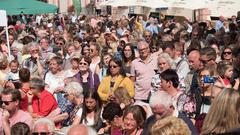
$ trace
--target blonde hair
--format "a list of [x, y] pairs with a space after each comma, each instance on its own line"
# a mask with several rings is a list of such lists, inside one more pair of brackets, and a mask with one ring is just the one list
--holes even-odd
[[159, 60], [162, 58], [164, 58], [170, 66], [172, 70], [173, 69], [176, 69], [176, 65], [174, 61], [170, 56], [168, 53], [162, 52], [164, 53], [159, 54], [158, 58], [158, 62], [159, 64]]
[[166, 117], [162, 119], [157, 120], [154, 124], [151, 129], [151, 135], [191, 135], [191, 132], [186, 123], [181, 119], [173, 116], [168, 116], [170, 117]]
[[117, 102], [121, 102], [118, 104], [122, 103], [126, 105], [132, 104], [131, 103], [131, 99], [132, 99], [127, 90], [128, 89], [126, 89], [123, 87], [118, 87], [114, 92], [114, 94], [115, 98], [119, 101]]
[[206, 134], [214, 133], [216, 134], [225, 133], [230, 130], [236, 128], [238, 128], [240, 125], [238, 119], [239, 121], [239, 115], [237, 111], [239, 106], [238, 104], [240, 99], [239, 93], [236, 91], [232, 89], [224, 89], [213, 101], [211, 105], [210, 109], [204, 121], [201, 134], [203, 135]]

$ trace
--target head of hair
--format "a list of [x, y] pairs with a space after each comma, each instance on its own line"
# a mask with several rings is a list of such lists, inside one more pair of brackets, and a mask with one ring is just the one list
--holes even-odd
[[34, 123], [33, 128], [34, 129], [39, 125], [43, 125], [47, 124], [49, 132], [52, 133], [53, 133], [55, 129], [55, 125], [53, 121], [47, 118], [40, 118]]
[[151, 128], [151, 135], [191, 135], [191, 132], [187, 125], [187, 124], [181, 119], [173, 116], [170, 116], [166, 117], [162, 119], [157, 120], [153, 125]]
[[[233, 48], [229, 46], [228, 46], [224, 48], [223, 51], [223, 52], [227, 49], [231, 50], [232, 54], [233, 52]], [[224, 56], [223, 58], [224, 54], [222, 52], [221, 55], [221, 59], [224, 60]]]
[[[112, 61], [113, 62], [115, 63], [119, 66], [120, 70], [120, 73], [119, 74], [125, 77], [126, 75], [123, 65], [123, 63], [121, 59], [117, 57], [114, 57], [109, 61], [109, 66]], [[109, 67], [108, 65], [107, 74], [107, 75], [111, 75], [110, 69], [110, 65]]]
[[6, 89], [2, 89], [4, 90], [0, 93], [3, 95], [12, 95], [12, 101], [21, 101], [21, 95], [19, 90], [15, 89], [12, 89], [8, 88]]
[[31, 132], [29, 131], [31, 131], [29, 127], [26, 123], [20, 122], [19, 122], [15, 124], [11, 127], [11, 135], [30, 135]]
[[83, 89], [81, 85], [79, 84], [81, 83], [75, 82], [71, 82], [69, 83], [68, 83], [64, 89], [65, 92], [69, 94], [73, 94], [76, 98], [83, 98]]
[[229, 62], [225, 60], [222, 61], [221, 61], [217, 64], [217, 68], [216, 69], [217, 73], [220, 77], [224, 78], [226, 71], [228, 68], [233, 67], [232, 63]]
[[8, 64], [8, 60], [6, 55], [4, 55], [1, 51], [0, 54], [0, 70], [5, 69], [7, 68]]
[[172, 49], [171, 50], [175, 49], [173, 42], [169, 41], [167, 42], [163, 42], [162, 50], [164, 51], [168, 48]]
[[19, 71], [19, 78], [21, 82], [29, 82], [30, 78], [30, 73], [29, 69], [25, 68], [21, 68]]
[[100, 98], [98, 94], [95, 90], [91, 89], [90, 89], [84, 93], [83, 109], [83, 110], [80, 122], [82, 122], [84, 120], [86, 123], [87, 121], [87, 112], [89, 112], [87, 107], [86, 104], [86, 99], [90, 98], [95, 100], [96, 104], [94, 111], [95, 112], [94, 115], [94, 126], [96, 125], [100, 118], [100, 115], [102, 107], [102, 103]]
[[168, 53], [162, 52], [164, 53], [161, 53], [158, 57], [158, 62], [159, 64], [159, 60], [162, 58], [164, 58], [170, 66], [172, 70], [173, 69], [176, 69], [176, 65], [174, 61], [170, 56]]
[[92, 61], [90, 57], [88, 56], [82, 55], [79, 60], [80, 62], [83, 58], [84, 60], [84, 61], [88, 63], [88, 65], [89, 67]]
[[30, 87], [34, 88], [40, 91], [43, 91], [45, 87], [45, 83], [44, 80], [43, 80], [39, 78], [32, 78], [30, 81]]
[[106, 120], [110, 122], [114, 120], [115, 116], [121, 117], [123, 114], [123, 112], [119, 104], [114, 102], [111, 102], [107, 104], [104, 108], [102, 115], [102, 117]]
[[73, 41], [78, 41], [76, 42], [82, 43], [82, 39], [78, 36], [74, 36], [76, 37], [73, 37]]
[[239, 108], [238, 102], [239, 104], [240, 98], [239, 94], [236, 90], [232, 89], [223, 89], [221, 93], [216, 97], [215, 98], [212, 103], [209, 111], [204, 121], [202, 129], [202, 134], [210, 134], [212, 133], [217, 134], [224, 133], [228, 132], [228, 131], [239, 127], [240, 126], [239, 121], [239, 114], [238, 112]]
[[114, 92], [114, 95], [117, 101], [118, 103], [119, 101], [119, 104], [123, 103], [125, 105], [130, 105], [131, 103], [132, 98], [131, 97], [129, 94], [129, 93], [126, 88], [122, 87], [118, 87]]
[[179, 79], [178, 75], [175, 70], [171, 69], [168, 69], [164, 71], [160, 74], [160, 77], [168, 82], [171, 81], [174, 88], [177, 88], [179, 84]]
[[133, 45], [129, 44], [128, 44], [124, 46], [123, 49], [122, 53], [122, 57], [124, 61], [125, 62], [129, 61], [128, 60], [125, 55], [124, 52], [124, 51], [126, 47], [130, 47], [132, 55], [131, 55], [129, 59], [132, 61], [135, 59], [135, 51]]
[[207, 56], [209, 60], [214, 60], [215, 62], [217, 55], [215, 49], [214, 49], [211, 47], [205, 47], [200, 50], [200, 54], [201, 56], [206, 55]]
[[[149, 102], [150, 107], [152, 108], [156, 106], [157, 105], [163, 105], [168, 108], [168, 107], [172, 106], [173, 102], [172, 97], [165, 91], [158, 91], [152, 95], [151, 96]], [[160, 99], [162, 100], [159, 100]]]
[[143, 128], [143, 125], [146, 119], [146, 113], [144, 109], [140, 106], [138, 105], [133, 105], [135, 106], [131, 106], [127, 107], [123, 114], [123, 119], [130, 113], [132, 113], [133, 117], [137, 124], [137, 128]]
[[62, 65], [63, 63], [63, 62], [62, 58], [58, 56], [55, 56], [50, 59], [57, 62], [56, 63], [59, 65]]
[[82, 46], [81, 54], [84, 55], [84, 48], [87, 48], [85, 47], [89, 48], [90, 47], [89, 44], [84, 43]]

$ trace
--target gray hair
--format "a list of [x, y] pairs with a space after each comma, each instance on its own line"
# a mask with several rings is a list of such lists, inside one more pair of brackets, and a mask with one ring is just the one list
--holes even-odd
[[170, 65], [171, 69], [176, 69], [176, 65], [174, 61], [170, 56], [168, 53], [162, 52], [164, 53], [159, 54], [158, 59], [158, 64], [160, 59], [160, 58], [164, 58], [168, 63]]
[[83, 96], [83, 89], [79, 82], [71, 82], [69, 83], [68, 83], [64, 89], [65, 92], [69, 94], [73, 94], [74, 96], [78, 98]]
[[152, 108], [156, 106], [157, 105], [162, 105], [168, 108], [169, 107], [173, 105], [173, 100], [171, 96], [165, 91], [158, 91], [156, 92], [152, 95], [151, 96], [149, 102], [150, 107]]
[[53, 133], [55, 129], [55, 125], [53, 121], [47, 118], [41, 118], [37, 120], [34, 124], [33, 128], [34, 130], [36, 126], [39, 125], [47, 124], [48, 125], [48, 129], [50, 133]]
[[30, 87], [34, 88], [38, 90], [43, 90], [46, 84], [45, 83], [42, 79], [35, 77], [37, 78], [32, 78], [30, 81]]
[[137, 48], [139, 49], [139, 46], [142, 45], [146, 45], [144, 46], [149, 47], [149, 45], [146, 41], [142, 40], [143, 41], [139, 41], [137, 44]]

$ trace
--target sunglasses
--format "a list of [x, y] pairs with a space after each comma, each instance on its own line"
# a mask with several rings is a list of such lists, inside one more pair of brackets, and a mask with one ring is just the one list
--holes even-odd
[[110, 64], [109, 68], [117, 68], [118, 66], [113, 65], [112, 67]]
[[231, 52], [223, 52], [224, 56], [225, 54], [229, 55], [233, 53]]
[[48, 132], [33, 132], [32, 135], [48, 135], [50, 133]]
[[85, 65], [85, 66], [89, 64], [82, 62], [80, 62], [79, 65]]
[[15, 102], [13, 101], [0, 101], [1, 105], [3, 104], [8, 105], [12, 102]]
[[63, 45], [63, 43], [59, 42], [55, 43], [58, 45]]
[[200, 62], [201, 61], [203, 65], [207, 64], [208, 62], [212, 60], [213, 59], [205, 60], [201, 60], [200, 58]]

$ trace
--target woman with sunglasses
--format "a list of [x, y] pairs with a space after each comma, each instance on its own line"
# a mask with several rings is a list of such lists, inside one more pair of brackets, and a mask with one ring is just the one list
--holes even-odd
[[98, 75], [94, 73], [90, 70], [91, 58], [88, 56], [82, 56], [80, 57], [79, 68], [79, 72], [75, 75], [74, 76], [80, 83], [82, 85], [84, 93], [90, 89], [97, 90], [100, 82], [99, 79]]
[[119, 87], [123, 87], [126, 88], [129, 93], [130, 96], [133, 97], [134, 97], [135, 93], [134, 89], [134, 85], [132, 81], [127, 77], [126, 78], [126, 74], [124, 70], [122, 61], [118, 58], [115, 57], [110, 60], [108, 69], [107, 74], [107, 76], [103, 78], [102, 82], [100, 84], [98, 89], [98, 93], [102, 101], [106, 102], [108, 101], [112, 101], [115, 99], [113, 94], [115, 90]]
[[233, 62], [233, 52], [232, 48], [228, 47], [227, 47], [223, 50], [221, 58], [223, 59], [221, 60], [227, 60], [225, 61]]

